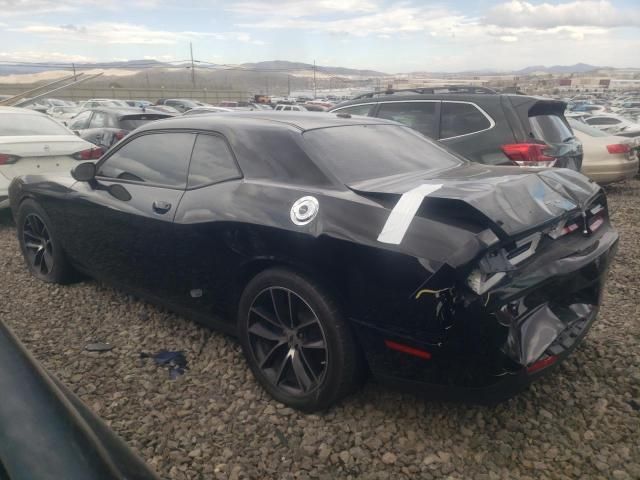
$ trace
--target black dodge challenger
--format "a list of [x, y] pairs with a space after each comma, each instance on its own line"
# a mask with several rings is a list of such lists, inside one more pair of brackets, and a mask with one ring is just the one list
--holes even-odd
[[395, 122], [340, 114], [302, 114], [247, 112], [159, 120], [139, 128], [95, 163], [81, 163], [67, 176], [28, 176], [15, 179], [9, 190], [21, 248], [31, 273], [46, 282], [69, 282], [80, 272], [113, 284], [238, 337], [253, 373], [268, 393], [287, 405], [309, 411], [329, 406], [358, 386], [368, 370], [380, 379], [436, 396], [495, 401], [509, 396], [561, 360], [582, 340], [597, 315], [607, 269], [617, 246], [617, 234], [610, 224], [605, 195], [598, 185], [574, 171], [495, 167], [467, 162], [414, 131]]

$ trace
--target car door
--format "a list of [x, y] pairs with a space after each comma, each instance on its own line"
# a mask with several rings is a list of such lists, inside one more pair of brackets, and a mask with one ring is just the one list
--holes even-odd
[[243, 242], [247, 238], [238, 230], [244, 227], [229, 222], [227, 212], [242, 206], [231, 204], [234, 192], [241, 180], [242, 175], [228, 142], [220, 134], [200, 133], [195, 143], [190, 165], [187, 189], [175, 217], [177, 264], [176, 303], [200, 313], [229, 313], [227, 308], [233, 286], [230, 282], [231, 273], [236, 270], [244, 248]]
[[65, 247], [70, 257], [82, 269], [94, 276], [132, 289], [163, 297], [173, 290], [175, 264], [173, 220], [186, 186], [188, 165], [195, 138], [192, 132], [142, 132], [112, 151], [98, 163], [96, 179], [92, 182], [76, 182], [67, 213], [68, 243]]

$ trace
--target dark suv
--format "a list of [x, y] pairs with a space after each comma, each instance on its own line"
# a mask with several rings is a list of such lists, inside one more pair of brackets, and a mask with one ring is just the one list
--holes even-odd
[[146, 109], [123, 107], [105, 107], [88, 110], [81, 112], [68, 122], [69, 128], [74, 131], [83, 139], [100, 146], [108, 148], [126, 136], [129, 132], [150, 121], [172, 117], [173, 115]]
[[560, 167], [580, 170], [583, 156], [581, 143], [576, 139], [564, 116], [566, 104], [561, 101], [516, 94], [501, 94], [483, 87], [456, 87], [429, 88], [368, 93], [334, 107], [331, 112], [378, 117], [395, 120], [414, 128], [430, 138], [438, 140], [455, 152], [473, 161], [496, 165], [516, 163], [521, 166]]

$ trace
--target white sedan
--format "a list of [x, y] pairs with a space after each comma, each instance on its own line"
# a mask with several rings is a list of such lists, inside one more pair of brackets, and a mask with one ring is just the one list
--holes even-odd
[[0, 107], [0, 209], [9, 207], [8, 194], [8, 188], [12, 179], [18, 176], [28, 174], [38, 174], [46, 172], [67, 172], [80, 161], [98, 159], [103, 153], [102, 149], [76, 136], [68, 129], [46, 115], [28, 109], [8, 107]]
[[600, 184], [606, 184], [633, 178], [638, 172], [639, 161], [638, 154], [640, 150], [640, 139], [614, 136], [576, 120], [569, 118], [569, 122], [576, 136], [582, 142], [584, 155], [581, 172]]

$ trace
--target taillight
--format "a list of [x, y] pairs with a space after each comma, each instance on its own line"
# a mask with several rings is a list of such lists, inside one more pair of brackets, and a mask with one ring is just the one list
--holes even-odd
[[545, 150], [548, 145], [533, 143], [520, 143], [518, 144], [511, 144], [503, 145], [502, 149], [506, 156], [521, 166], [538, 167], [551, 167], [555, 164], [556, 160], [555, 158], [545, 154]]
[[72, 155], [74, 159], [79, 160], [94, 160], [98, 159], [103, 155], [104, 151], [101, 147], [95, 147], [80, 151]]
[[626, 154], [630, 152], [631, 150], [630, 145], [626, 144], [613, 144], [611, 145], [607, 145], [607, 149], [610, 154]]
[[527, 367], [527, 373], [532, 374], [549, 367], [558, 361], [558, 357], [554, 355], [551, 355], [539, 360]]
[[14, 164], [15, 163], [21, 158], [19, 157], [14, 155], [4, 154], [0, 153], [0, 165]]

